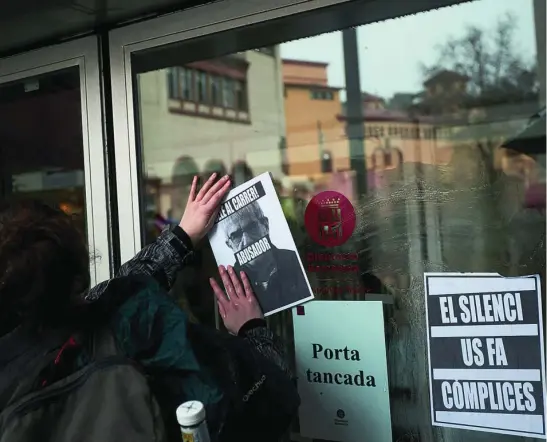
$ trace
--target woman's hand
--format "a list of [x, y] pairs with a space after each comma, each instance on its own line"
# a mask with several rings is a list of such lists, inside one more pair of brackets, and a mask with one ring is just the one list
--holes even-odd
[[211, 286], [216, 296], [220, 314], [227, 330], [232, 334], [237, 335], [242, 326], [252, 319], [263, 318], [263, 314], [254, 294], [249, 280], [244, 272], [240, 272], [241, 282], [231, 265], [227, 270], [222, 266], [219, 266], [219, 272], [228, 297], [213, 278], [210, 279]]
[[183, 215], [179, 225], [186, 233], [190, 238], [194, 246], [207, 234], [213, 225], [219, 211], [221, 201], [230, 189], [230, 180], [227, 174], [215, 183], [216, 173], [213, 173], [197, 194], [198, 177], [194, 176], [187, 204]]

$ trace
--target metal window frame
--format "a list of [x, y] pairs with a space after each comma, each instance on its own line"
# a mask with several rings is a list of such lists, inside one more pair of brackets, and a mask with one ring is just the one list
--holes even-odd
[[104, 152], [101, 89], [101, 76], [99, 62], [98, 38], [93, 36], [5, 58], [0, 61], [0, 84], [11, 82], [72, 67], [78, 67], [80, 76], [81, 110], [84, 159], [84, 170], [86, 209], [86, 223], [89, 248], [96, 257], [90, 263], [91, 282], [97, 283], [110, 278], [110, 247], [108, 234], [106, 180], [106, 172], [104, 160]]
[[141, 235], [138, 160], [131, 64], [131, 57], [133, 53], [224, 31], [248, 26], [341, 4], [350, 3], [351, 0], [278, 0], [274, 1], [254, 0], [222, 0], [117, 29], [110, 32], [109, 41], [112, 88], [113, 115], [117, 184], [120, 255], [122, 263], [128, 261], [142, 248]]

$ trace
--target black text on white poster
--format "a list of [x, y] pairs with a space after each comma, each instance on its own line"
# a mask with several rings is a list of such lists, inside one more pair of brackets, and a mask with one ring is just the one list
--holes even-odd
[[538, 276], [510, 278], [489, 274], [467, 274], [425, 273], [425, 293], [426, 297], [431, 407], [433, 425], [532, 437], [545, 437], [546, 406], [545, 367], [540, 281]]

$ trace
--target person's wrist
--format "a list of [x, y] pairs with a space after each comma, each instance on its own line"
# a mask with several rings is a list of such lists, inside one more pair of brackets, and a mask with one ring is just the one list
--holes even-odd
[[179, 224], [179, 226], [186, 234], [194, 247], [196, 246], [200, 239], [196, 232], [193, 232], [191, 228], [186, 225], [182, 220]]
[[255, 328], [268, 326], [264, 318], [254, 318], [249, 320], [242, 325], [237, 333], [238, 336], [242, 336], [249, 331]]
[[195, 250], [194, 245], [190, 237], [183, 228], [179, 225], [175, 225], [171, 230], [174, 235], [181, 241], [185, 248], [190, 251], [194, 251]]

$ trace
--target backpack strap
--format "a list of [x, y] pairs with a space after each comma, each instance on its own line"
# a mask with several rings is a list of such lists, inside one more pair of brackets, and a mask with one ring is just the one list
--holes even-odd
[[38, 366], [28, 372], [20, 378], [13, 381], [8, 387], [4, 389], [0, 397], [0, 410], [7, 408], [12, 403], [19, 398], [32, 391], [40, 374], [47, 366], [53, 362], [54, 358], [50, 353], [49, 355], [43, 356], [38, 363]]
[[[21, 369], [19, 375], [13, 376], [10, 385], [2, 389], [0, 396], [0, 410], [3, 409], [19, 397], [29, 393], [42, 383], [43, 385], [42, 375], [48, 368], [59, 362], [64, 351], [68, 348], [71, 337], [67, 340], [68, 333], [65, 329], [53, 332], [48, 332], [42, 341], [32, 349], [33, 354], [30, 359], [26, 359], [27, 363], [27, 367], [18, 367]], [[32, 365], [32, 368], [28, 369], [28, 365]]]
[[[5, 406], [12, 402], [16, 399], [30, 393], [38, 388], [44, 387], [53, 382], [63, 373], [62, 364], [66, 358], [64, 355], [72, 350], [80, 348], [86, 340], [85, 335], [77, 333], [69, 335], [68, 340], [65, 335], [64, 342], [57, 339], [56, 343], [53, 348], [49, 348], [49, 351], [44, 351], [37, 364], [23, 379], [16, 382], [8, 389], [4, 393], [0, 399], [1, 403]], [[90, 346], [91, 358], [95, 361], [113, 356], [119, 355], [120, 353], [114, 337], [108, 326], [100, 327], [89, 335], [87, 339], [88, 345]], [[61, 368], [61, 372], [56, 372]]]

